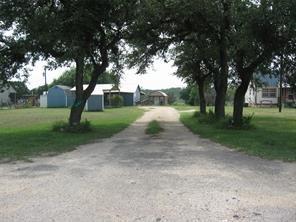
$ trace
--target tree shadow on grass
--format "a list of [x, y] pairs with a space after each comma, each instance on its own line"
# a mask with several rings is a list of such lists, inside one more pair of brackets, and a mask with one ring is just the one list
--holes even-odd
[[277, 159], [287, 161], [296, 161], [296, 133], [295, 129], [296, 123], [295, 119], [288, 118], [266, 117], [259, 116], [254, 118], [253, 124], [255, 125], [255, 129], [244, 130], [224, 129], [218, 128], [214, 125], [200, 123], [193, 117], [187, 116], [189, 117], [183, 117], [184, 124], [195, 133], [207, 138], [214, 140], [214, 141], [238, 150], [243, 151], [249, 154], [268, 159]]
[[79, 133], [53, 132], [49, 127], [45, 128], [31, 129], [20, 129], [14, 131], [10, 130], [6, 132], [3, 130], [0, 135], [0, 160], [4, 158], [5, 162], [16, 160], [29, 160], [30, 157], [35, 157], [40, 155], [45, 156], [57, 155], [57, 154], [74, 150], [78, 146], [84, 144], [90, 143], [98, 139], [111, 137], [113, 135], [119, 132], [128, 126], [130, 124], [124, 123], [112, 123], [108, 124], [101, 124], [103, 125], [96, 124], [91, 132], [78, 134]]

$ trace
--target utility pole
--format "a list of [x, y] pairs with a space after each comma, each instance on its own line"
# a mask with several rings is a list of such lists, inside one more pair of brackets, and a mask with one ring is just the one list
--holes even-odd
[[279, 111], [281, 114], [282, 110], [282, 93], [283, 77], [283, 55], [280, 55], [280, 74], [279, 72], [280, 76], [280, 80], [279, 82], [280, 86], [279, 89], [280, 87], [279, 98]]
[[48, 91], [47, 80], [46, 71], [47, 67], [45, 65], [43, 74], [45, 81], [45, 85], [46, 95]]

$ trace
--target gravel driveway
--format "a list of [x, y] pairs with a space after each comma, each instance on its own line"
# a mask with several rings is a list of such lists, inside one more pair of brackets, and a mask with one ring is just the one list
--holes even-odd
[[[231, 150], [192, 134], [178, 121], [179, 115], [177, 111], [172, 108], [165, 107], [151, 108], [137, 121], [125, 130], [111, 138], [98, 141], [92, 144], [81, 146], [77, 150], [54, 157], [38, 158], [32, 163], [26, 163], [4, 164], [0, 165], [0, 221], [42, 222], [53, 221], [69, 222], [76, 221], [86, 222], [93, 221], [228, 221], [296, 221], [296, 164], [264, 160]], [[158, 119], [166, 130], [157, 137], [151, 137], [144, 134], [147, 123], [154, 119]]]

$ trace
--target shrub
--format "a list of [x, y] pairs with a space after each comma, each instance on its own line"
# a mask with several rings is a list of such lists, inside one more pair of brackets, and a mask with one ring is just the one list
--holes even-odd
[[84, 121], [77, 125], [73, 126], [69, 125], [70, 124], [64, 121], [59, 121], [54, 123], [52, 127], [52, 130], [56, 132], [61, 132], [78, 133], [84, 133], [92, 131], [92, 127], [90, 121], [89, 122], [86, 118]]
[[209, 110], [209, 112], [205, 114], [201, 114], [199, 111], [195, 112], [193, 116], [196, 118], [197, 118], [198, 122], [204, 124], [216, 124], [214, 125], [218, 128], [237, 129], [252, 129], [254, 128], [254, 124], [253, 126], [252, 121], [253, 120], [254, 114], [246, 116], [243, 117], [243, 122], [241, 126], [234, 126], [233, 118], [232, 117], [227, 115], [224, 119], [219, 120], [217, 119], [213, 110]]
[[24, 104], [23, 104], [22, 108], [32, 108], [33, 107], [32, 104], [33, 103], [27, 102]]
[[155, 135], [165, 130], [160, 126], [160, 125], [158, 121], [154, 120], [150, 122], [149, 123], [145, 131], [147, 133], [145, 134]]
[[236, 129], [241, 129], [246, 130], [255, 128], [255, 127], [252, 123], [253, 118], [254, 116], [254, 112], [253, 114], [246, 116], [243, 117], [242, 125], [240, 126], [234, 126], [234, 122], [232, 117], [228, 117], [223, 123], [222, 121], [222, 126], [223, 128]]
[[213, 110], [211, 108], [208, 113], [204, 114], [203, 114], [198, 111], [194, 113], [194, 117], [196, 117], [200, 123], [204, 123], [209, 124], [216, 123], [217, 121], [217, 119], [215, 115]]
[[285, 105], [285, 107], [292, 108], [296, 108], [296, 103], [294, 102], [287, 102], [283, 105]]
[[123, 106], [123, 97], [119, 95], [114, 95], [113, 97], [112, 95], [111, 101], [112, 107], [114, 107], [118, 108]]

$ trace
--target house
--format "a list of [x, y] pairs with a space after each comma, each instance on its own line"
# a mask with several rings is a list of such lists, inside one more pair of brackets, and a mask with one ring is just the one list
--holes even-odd
[[[139, 85], [135, 85], [121, 84], [118, 87], [113, 84], [97, 84], [94, 90], [89, 98], [86, 103], [85, 108], [86, 111], [99, 111], [104, 110], [104, 108], [109, 106], [110, 107], [112, 106], [111, 101], [112, 96], [117, 95], [118, 95], [122, 96], [123, 100], [123, 105], [126, 106], [133, 106], [137, 104], [140, 100], [140, 95], [141, 91]], [[89, 85], [83, 85], [83, 89], [85, 90], [88, 86]], [[75, 87], [70, 90], [74, 93], [76, 89]]]
[[55, 85], [42, 95], [40, 97], [40, 107], [54, 108], [58, 108], [69, 107], [73, 105], [74, 99], [74, 95], [72, 91], [71, 93], [71, 88], [67, 86], [59, 85]]
[[[268, 77], [261, 77], [260, 80], [262, 86], [258, 87], [254, 86], [250, 84], [245, 96], [245, 104], [248, 106], [267, 105], [274, 106], [278, 105], [279, 101], [280, 93], [279, 79], [275, 77], [271, 77], [267, 76]], [[291, 103], [295, 103], [296, 101], [296, 92], [292, 92], [294, 91], [286, 84], [283, 84], [282, 89], [282, 102], [285, 104]]]
[[0, 106], [9, 106], [15, 101], [16, 91], [13, 87], [9, 85], [10, 86], [4, 86], [0, 87]]
[[151, 105], [167, 105], [168, 103], [168, 95], [165, 93], [161, 91], [153, 91], [155, 92], [151, 92], [148, 96], [148, 104]]

